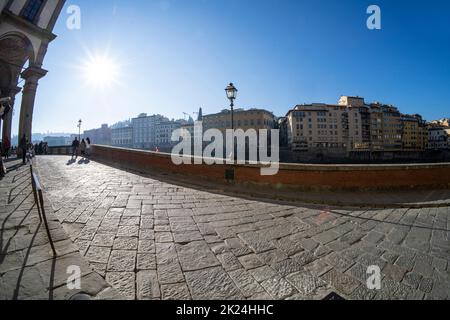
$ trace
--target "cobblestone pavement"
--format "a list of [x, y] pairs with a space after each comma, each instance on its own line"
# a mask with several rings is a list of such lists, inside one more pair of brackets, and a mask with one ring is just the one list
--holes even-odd
[[[50, 206], [46, 206], [46, 213], [58, 256], [54, 259], [45, 229], [39, 218], [39, 214], [35, 205], [31, 187], [31, 180], [29, 166], [22, 166], [20, 161], [12, 161], [7, 164], [9, 172], [5, 178], [0, 181], [0, 300], [46, 299], [55, 300], [67, 300], [81, 293], [87, 294], [91, 297], [103, 299], [121, 298], [118, 294], [99, 274], [94, 271], [80, 254], [76, 245], [70, 239], [54, 215]], [[69, 276], [67, 268], [74, 265], [80, 267], [81, 276], [81, 288], [73, 290], [68, 290], [67, 283]]]
[[[57, 216], [91, 266], [124, 296], [130, 299], [319, 299], [333, 291], [349, 299], [448, 299], [450, 294], [450, 231], [449, 208], [349, 210], [332, 208], [291, 206], [238, 198], [177, 186], [96, 163], [68, 163], [68, 157], [50, 156], [38, 159], [39, 173]], [[373, 265], [379, 266], [382, 271], [381, 291], [367, 289], [367, 268]]]

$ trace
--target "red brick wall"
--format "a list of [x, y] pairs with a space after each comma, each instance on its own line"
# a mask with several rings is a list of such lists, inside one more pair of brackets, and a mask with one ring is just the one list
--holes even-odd
[[310, 165], [292, 164], [282, 164], [278, 174], [273, 176], [261, 176], [259, 166], [241, 165], [182, 165], [178, 166], [173, 163], [170, 155], [158, 153], [93, 145], [92, 156], [96, 160], [145, 173], [153, 171], [171, 174], [180, 174], [198, 179], [202, 178], [216, 181], [220, 183], [225, 183], [225, 170], [231, 168], [235, 169], [235, 183], [251, 185], [266, 185], [278, 189], [287, 187], [305, 190], [311, 189], [320, 190], [355, 190], [359, 189], [378, 190], [443, 187], [450, 188], [450, 164], [424, 164], [402, 165]]

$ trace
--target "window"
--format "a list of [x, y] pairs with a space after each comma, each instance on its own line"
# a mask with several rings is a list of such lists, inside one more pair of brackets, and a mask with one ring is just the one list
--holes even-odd
[[36, 17], [40, 10], [42, 5], [43, 5], [44, 0], [29, 0], [23, 9], [22, 13], [22, 17], [31, 22], [35, 22]]

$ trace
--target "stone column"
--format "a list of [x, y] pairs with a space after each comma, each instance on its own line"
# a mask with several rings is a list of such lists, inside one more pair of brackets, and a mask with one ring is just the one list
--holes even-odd
[[26, 81], [23, 88], [22, 101], [20, 113], [19, 128], [19, 143], [24, 133], [30, 143], [32, 141], [32, 123], [34, 106], [36, 93], [39, 79], [46, 75], [47, 71], [41, 68], [31, 66], [24, 71], [20, 76]]
[[5, 139], [5, 137], [8, 137], [10, 142], [12, 141], [11, 138], [11, 131], [13, 114], [14, 104], [16, 94], [20, 92], [22, 88], [18, 87], [16, 87], [9, 90], [6, 95], [7, 96], [11, 97], [11, 109], [9, 112], [5, 117], [3, 124], [2, 133], [2, 139]]

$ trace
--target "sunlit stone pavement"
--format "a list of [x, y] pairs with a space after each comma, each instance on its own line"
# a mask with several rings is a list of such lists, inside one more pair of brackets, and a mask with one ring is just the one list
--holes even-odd
[[[70, 239], [53, 213], [52, 209], [47, 201], [45, 207], [50, 229], [58, 256], [54, 258], [44, 225], [39, 218], [39, 214], [35, 205], [31, 185], [31, 178], [29, 166], [22, 166], [21, 161], [14, 160], [7, 163], [8, 172], [7, 176], [0, 180], [0, 300], [56, 300], [79, 299], [80, 294], [91, 299], [108, 299], [121, 298], [119, 294], [97, 273], [93, 269], [80, 254], [77, 247]], [[70, 266], [77, 266], [79, 273], [76, 277], [80, 279], [79, 285], [69, 288], [67, 284], [70, 274], [66, 273]]]
[[[49, 156], [37, 158], [37, 167], [48, 197], [62, 225], [91, 266], [127, 299], [321, 299], [333, 291], [348, 299], [448, 299], [450, 294], [450, 231], [449, 208], [349, 210], [306, 206], [295, 206], [237, 198], [178, 186], [97, 163], [70, 163], [65, 156]], [[372, 265], [379, 266], [382, 271], [381, 290], [368, 290], [367, 285], [367, 268]]]

